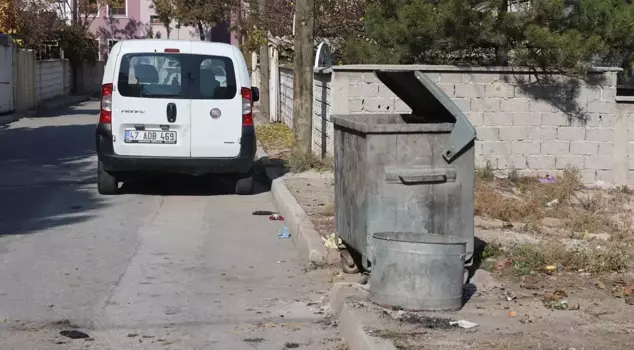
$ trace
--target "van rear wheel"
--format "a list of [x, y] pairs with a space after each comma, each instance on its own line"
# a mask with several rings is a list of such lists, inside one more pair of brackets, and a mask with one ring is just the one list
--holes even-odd
[[113, 195], [117, 193], [118, 189], [118, 182], [115, 176], [109, 173], [104, 169], [103, 165], [100, 161], [98, 164], [98, 172], [97, 176], [98, 192], [103, 195]]
[[237, 180], [235, 187], [235, 193], [239, 195], [249, 195], [253, 194], [254, 190], [254, 182], [255, 184], [253, 169], [246, 174], [242, 174]]

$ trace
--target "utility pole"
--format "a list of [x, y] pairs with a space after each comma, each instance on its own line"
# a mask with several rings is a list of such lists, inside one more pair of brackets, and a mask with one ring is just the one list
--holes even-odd
[[265, 119], [270, 119], [270, 100], [269, 95], [270, 89], [269, 85], [270, 79], [269, 49], [268, 46], [268, 27], [266, 24], [268, 20], [267, 15], [267, 0], [259, 0], [259, 25], [264, 30], [265, 42], [260, 45], [260, 100], [260, 112]]
[[[72, 82], [71, 91], [73, 93], [77, 93], [79, 83], [78, 81], [79, 69], [76, 62], [71, 62], [70, 69], [71, 67], [71, 84]], [[77, 30], [78, 26], [78, 0], [71, 0], [71, 23], [73, 30]]]
[[312, 136], [312, 121], [314, 62], [314, 41], [315, 15], [314, 0], [298, 0], [296, 4], [296, 9], [295, 24], [296, 32], [294, 40], [294, 74], [293, 117], [293, 131], [295, 139], [295, 151], [300, 153], [307, 154], [311, 152]]

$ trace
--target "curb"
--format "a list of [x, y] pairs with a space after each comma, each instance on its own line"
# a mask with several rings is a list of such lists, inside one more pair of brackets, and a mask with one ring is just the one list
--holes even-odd
[[271, 191], [275, 203], [280, 213], [284, 217], [285, 223], [291, 234], [291, 238], [297, 250], [302, 258], [308, 260], [310, 264], [316, 267], [322, 267], [330, 264], [339, 262], [339, 256], [336, 251], [329, 251], [324, 245], [319, 233], [317, 232], [308, 216], [284, 183], [281, 173], [275, 168], [262, 148], [258, 146], [258, 157], [265, 170], [267, 176], [271, 184]]
[[391, 341], [370, 336], [365, 331], [361, 321], [362, 317], [358, 315], [356, 311], [345, 303], [346, 299], [357, 290], [351, 283], [338, 282], [333, 285], [330, 294], [330, 308], [333, 316], [337, 318], [339, 331], [349, 350], [396, 350], [395, 346]]
[[0, 116], [0, 125], [5, 125], [13, 122], [18, 121], [23, 118], [33, 118], [38, 116], [40, 112], [53, 109], [58, 109], [74, 105], [83, 102], [90, 100], [92, 98], [89, 96], [80, 95], [82, 96], [69, 96], [63, 99], [57, 100], [59, 99], [42, 102], [38, 107], [38, 109], [20, 112], [16, 112], [9, 115]]
[[6, 115], [0, 116], [0, 125], [5, 125], [13, 122], [18, 120], [20, 118], [18, 118], [13, 114], [9, 114], [11, 115]]

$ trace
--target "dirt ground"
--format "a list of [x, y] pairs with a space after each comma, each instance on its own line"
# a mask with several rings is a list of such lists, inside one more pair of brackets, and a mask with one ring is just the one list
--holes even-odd
[[[476, 260], [477, 273], [465, 287], [468, 300], [460, 312], [445, 314], [425, 314], [381, 309], [368, 302], [363, 294], [351, 302], [366, 314], [368, 329], [373, 335], [392, 339], [399, 349], [630, 349], [629, 340], [634, 339], [634, 275], [631, 260], [634, 239], [631, 217], [634, 194], [628, 188], [592, 189], [583, 187], [574, 171], [563, 172], [553, 179], [522, 178], [489, 174], [486, 169], [479, 169], [476, 189]], [[333, 180], [331, 174], [307, 173], [287, 175], [286, 183], [322, 235], [334, 233]], [[473, 330], [448, 326], [449, 320], [463, 320], [479, 323]]]
[[[411, 313], [380, 308], [367, 301], [367, 297], [361, 293], [347, 302], [360, 312], [367, 334], [392, 340], [398, 349], [554, 349], [630, 349], [633, 337], [634, 307], [627, 306], [622, 299], [617, 299], [592, 287], [592, 278], [587, 278], [582, 285], [571, 285], [567, 277], [553, 278], [538, 290], [522, 288], [519, 284], [499, 281], [485, 273], [476, 284], [480, 287], [459, 312], [451, 313]], [[553, 310], [545, 307], [541, 297], [545, 291], [554, 291], [557, 287], [567, 291], [570, 303], [579, 303], [579, 310]], [[465, 320], [477, 323], [476, 327], [469, 329], [451, 326], [449, 321]]]
[[322, 173], [316, 172], [307, 172], [298, 174], [287, 174], [284, 178], [284, 183], [310, 218], [318, 232], [325, 237], [335, 232], [334, 211], [334, 174], [327, 172]]

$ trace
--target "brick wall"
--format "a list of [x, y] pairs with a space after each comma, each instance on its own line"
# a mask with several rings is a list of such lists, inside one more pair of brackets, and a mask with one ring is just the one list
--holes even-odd
[[[634, 103], [616, 100], [616, 75], [619, 69], [595, 69], [584, 81], [552, 75], [542, 75], [539, 82], [526, 71], [501, 68], [434, 66], [339, 66], [334, 68], [332, 79], [332, 113], [338, 114], [391, 113], [410, 113], [410, 109], [371, 73], [378, 68], [413, 69], [422, 71], [445, 92], [465, 114], [477, 130], [476, 153], [476, 164], [483, 167], [487, 162], [495, 169], [503, 172], [514, 170], [527, 174], [555, 173], [570, 165], [580, 169], [585, 183], [592, 184], [600, 180], [609, 183], [634, 185], [634, 162], [627, 154], [634, 154], [634, 132], [626, 132], [626, 136], [617, 135], [627, 129], [634, 115]], [[325, 136], [326, 148], [330, 154], [333, 140]]]

